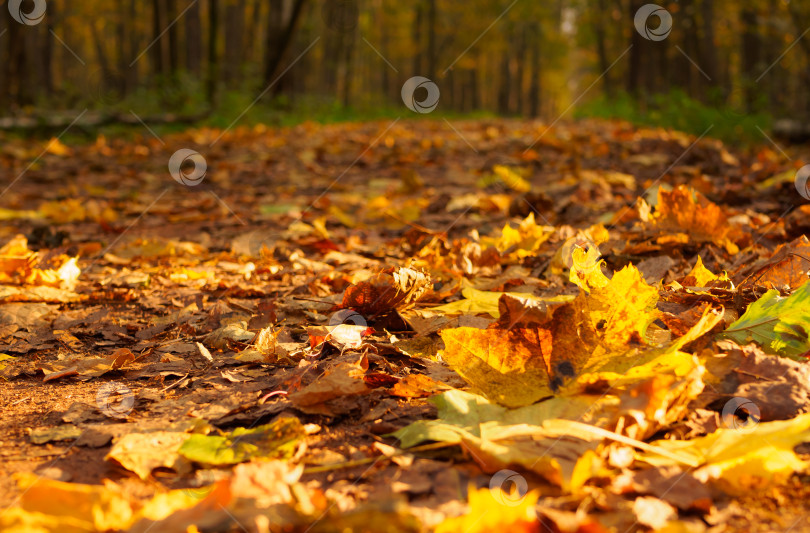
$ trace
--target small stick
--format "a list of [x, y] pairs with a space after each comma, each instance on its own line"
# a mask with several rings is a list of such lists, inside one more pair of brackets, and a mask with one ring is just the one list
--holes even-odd
[[379, 457], [371, 457], [328, 465], [313, 467], [304, 469], [303, 474], [318, 473], [364, 465], [382, 459], [391, 459], [395, 457], [416, 452], [435, 450], [459, 445], [461, 443], [453, 443], [441, 442], [414, 447], [407, 450], [401, 450], [389, 456]]

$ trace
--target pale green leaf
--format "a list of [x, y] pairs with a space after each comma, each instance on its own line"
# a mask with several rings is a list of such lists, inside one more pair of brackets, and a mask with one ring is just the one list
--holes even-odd
[[776, 289], [770, 290], [748, 307], [747, 311], [722, 334], [741, 345], [753, 341], [760, 345], [766, 352], [796, 359], [810, 350], [810, 282], [806, 282], [788, 297], [781, 297]]

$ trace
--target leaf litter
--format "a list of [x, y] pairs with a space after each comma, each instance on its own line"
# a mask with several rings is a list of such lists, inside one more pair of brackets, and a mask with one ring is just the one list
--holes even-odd
[[[733, 155], [718, 141], [705, 139], [679, 164], [690, 138], [615, 122], [587, 121], [551, 128], [533, 150], [523, 152], [541, 124], [488, 119], [459, 125], [463, 133], [490, 140], [478, 153], [436, 121], [399, 122], [375, 145], [387, 124], [238, 128], [205, 153], [212, 171], [201, 188], [177, 188], [158, 163], [171, 154], [153, 139], [107, 140], [43, 156], [44, 163], [11, 190], [0, 228], [0, 394], [4, 407], [0, 529], [7, 531], [425, 531], [537, 531], [720, 530], [736, 525], [788, 528], [808, 530], [799, 496], [808, 468], [808, 274], [807, 207], [788, 184], [757, 171], [763, 161], [780, 172], [791, 171], [769, 147]], [[173, 135], [171, 145], [205, 146], [221, 132], [202, 130]], [[1, 162], [9, 173], [27, 163], [11, 156]], [[133, 170], [123, 180], [109, 153]], [[358, 160], [347, 134], [367, 147]], [[786, 509], [782, 518], [767, 511], [775, 500]], [[75, 175], [71, 187], [57, 177]]]

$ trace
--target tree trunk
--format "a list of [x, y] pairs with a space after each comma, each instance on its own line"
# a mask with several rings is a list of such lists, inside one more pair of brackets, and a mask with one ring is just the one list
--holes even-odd
[[164, 20], [165, 24], [163, 31], [168, 27], [168, 39], [167, 44], [168, 64], [169, 74], [174, 75], [180, 70], [178, 24], [174, 22], [178, 15], [176, 0], [164, 0], [165, 4], [166, 15]]
[[244, 52], [242, 60], [245, 62], [255, 63], [259, 61], [259, 56], [257, 56], [256, 51], [259, 33], [261, 9], [263, 3], [262, 0], [253, 0], [250, 4], [249, 12], [246, 18]]
[[[138, 33], [132, 24], [125, 24], [124, 26], [127, 33], [126, 41], [128, 45], [127, 56], [124, 63], [127, 65], [137, 57], [140, 52]], [[138, 64], [136, 63], [127, 68], [125, 78], [125, 93], [130, 93], [134, 91], [138, 85], [139, 78], [138, 73]], [[128, 17], [130, 21], [138, 20], [137, 0], [130, 0], [128, 8]]]
[[530, 74], [531, 78], [529, 92], [529, 116], [533, 118], [538, 117], [540, 113], [541, 90], [540, 83], [542, 73], [541, 70], [541, 31], [540, 24], [536, 22], [534, 24], [535, 31], [533, 31], [531, 51], [531, 60]]
[[599, 68], [603, 76], [602, 81], [603, 90], [608, 98], [612, 98], [615, 93], [612, 80], [612, 74], [609, 69], [610, 64], [607, 56], [606, 29], [605, 27], [607, 23], [608, 11], [604, 0], [598, 0], [597, 5], [597, 11], [595, 19], [594, 30], [596, 39]]
[[422, 55], [421, 30], [423, 15], [423, 6], [421, 0], [417, 0], [415, 8], [415, 13], [412, 34], [413, 43], [411, 48], [413, 56], [413, 66], [412, 75], [422, 75]]
[[435, 79], [436, 75], [437, 52], [436, 51], [436, 31], [437, 9], [436, 0], [428, 0], [427, 22], [428, 26], [428, 34], [427, 71], [426, 78]]
[[522, 25], [521, 30], [517, 33], [516, 38], [518, 41], [516, 58], [517, 56], [517, 60], [515, 76], [515, 92], [516, 112], [522, 116], [525, 111], [524, 89], [525, 75], [525, 67], [527, 60], [527, 48], [526, 44], [527, 34], [527, 27]]
[[715, 41], [715, 34], [714, 27], [715, 21], [714, 4], [714, 0], [702, 0], [702, 24], [703, 28], [701, 58], [700, 64], [703, 69], [711, 80], [706, 82], [712, 85], [717, 85], [719, 81], [718, 78], [718, 72], [717, 47]]
[[630, 10], [626, 18], [629, 22], [630, 26], [631, 42], [631, 48], [629, 54], [629, 63], [626, 87], [627, 92], [634, 96], [638, 96], [641, 83], [642, 65], [642, 56], [644, 39], [636, 30], [633, 24], [633, 19], [636, 12], [645, 2], [642, 0], [630, 0], [629, 4]]
[[46, 94], [49, 98], [54, 96], [53, 61], [54, 38], [56, 19], [56, 12], [57, 6], [55, 2], [49, 5], [47, 32], [44, 36], [45, 41], [43, 47], [42, 54], [43, 86]]
[[351, 99], [351, 83], [353, 67], [354, 44], [356, 40], [352, 34], [347, 33], [344, 48], [345, 52], [344, 53], [343, 62], [344, 64], [342, 80], [342, 105], [347, 108], [350, 107]]
[[217, 97], [219, 61], [217, 44], [219, 32], [219, 0], [208, 0], [208, 16], [209, 20], [208, 37], [208, 68], [206, 88], [206, 95], [209, 106], [214, 107]]
[[[307, 0], [294, 0], [291, 16], [286, 23], [272, 19], [275, 14], [283, 11], [283, 9], [272, 9], [273, 5], [283, 5], [281, 0], [271, 0], [271, 19], [269, 24], [267, 42], [267, 57], [265, 65], [264, 80], [266, 86], [273, 82], [276, 75], [279, 70], [285, 54], [291, 43], [294, 32], [305, 4]], [[283, 31], [279, 32], [273, 31], [281, 25]]]
[[168, 67], [163, 42], [161, 35], [165, 26], [164, 23], [162, 4], [161, 0], [153, 0], [153, 19], [152, 24], [153, 36], [153, 40], [157, 40], [152, 45], [151, 51], [153, 60], [153, 72], [159, 76], [165, 76], [168, 71]]
[[742, 72], [741, 83], [743, 87], [744, 100], [742, 109], [749, 113], [753, 108], [756, 92], [754, 85], [755, 79], [759, 76], [758, 72], [760, 68], [762, 44], [758, 29], [756, 12], [751, 6], [745, 5], [741, 13], [742, 33], [741, 47], [741, 68]]
[[7, 100], [13, 109], [25, 103], [25, 97], [22, 93], [21, 88], [21, 83], [26, 73], [26, 61], [24, 40], [24, 27], [13, 20], [8, 15], [8, 9], [0, 10], [5, 16], [6, 22], [5, 27], [9, 30], [5, 33], [8, 40], [8, 46], [7, 61], [5, 65], [5, 73], [4, 77], [6, 81], [4, 87]]
[[226, 84], [232, 88], [237, 86], [240, 78], [240, 69], [243, 59], [243, 51], [242, 40], [244, 33], [244, 17], [245, 5], [243, 0], [228, 0], [226, 5], [225, 24], [225, 42], [224, 65], [223, 77]]
[[510, 113], [510, 104], [509, 100], [510, 96], [510, 87], [511, 83], [510, 74], [510, 60], [508, 50], [504, 50], [501, 55], [500, 66], [501, 76], [498, 92], [498, 112], [502, 115], [506, 115]]
[[202, 60], [202, 28], [199, 2], [194, 2], [189, 8], [185, 16], [186, 65], [189, 72], [198, 78], [201, 74]]

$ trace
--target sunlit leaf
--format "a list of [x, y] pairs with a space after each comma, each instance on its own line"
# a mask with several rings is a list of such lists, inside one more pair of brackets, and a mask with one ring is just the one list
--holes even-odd
[[[810, 439], [810, 414], [804, 414], [790, 420], [765, 422], [749, 427], [719, 429], [712, 434], [692, 440], [659, 440], [652, 444], [690, 458], [701, 467], [693, 472], [697, 478], [703, 481], [717, 481], [721, 487], [739, 493], [775, 482], [784, 482], [792, 473], [805, 471], [810, 464], [798, 456], [794, 450], [795, 446]], [[669, 458], [642, 452], [639, 458], [648, 463], [658, 466], [684, 463]]]
[[729, 337], [741, 345], [754, 340], [767, 352], [796, 358], [810, 350], [810, 313], [810, 282], [806, 282], [788, 297], [781, 297], [777, 290], [771, 289], [749, 306], [746, 312], [723, 332], [723, 336]]
[[194, 462], [212, 465], [224, 465], [235, 464], [255, 458], [287, 458], [291, 457], [300, 440], [305, 434], [303, 426], [296, 417], [283, 417], [271, 423], [253, 428], [238, 428], [222, 436], [212, 435], [207, 436], [195, 434], [183, 442], [178, 451], [180, 455]]
[[437, 526], [436, 533], [488, 533], [505, 530], [516, 533], [534, 533], [540, 531], [540, 523], [535, 508], [539, 493], [535, 492], [530, 492], [522, 496], [501, 493], [499, 489], [483, 488], [469, 491], [469, 501], [470, 511], [463, 516], [446, 520]]

